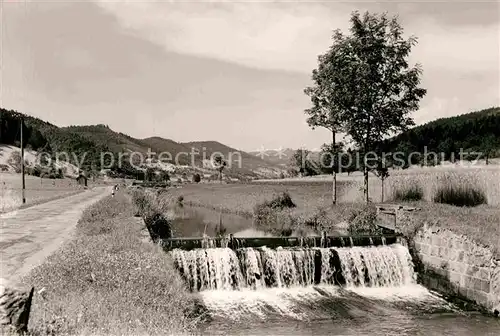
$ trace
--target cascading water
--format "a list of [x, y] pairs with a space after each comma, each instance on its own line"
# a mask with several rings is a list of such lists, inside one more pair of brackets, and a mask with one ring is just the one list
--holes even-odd
[[[426, 308], [443, 309], [445, 302], [417, 284], [411, 256], [407, 248], [400, 244], [359, 247], [348, 247], [350, 242], [348, 238], [344, 247], [326, 248], [243, 248], [234, 250], [229, 248], [209, 248], [186, 251], [177, 249], [170, 252], [176, 267], [192, 291], [197, 291], [213, 322], [209, 328], [211, 333], [233, 334], [245, 325], [254, 325], [255, 319], [277, 324], [286, 329], [286, 320], [306, 322], [303, 326], [304, 330], [310, 327], [307, 321], [335, 321], [339, 323], [353, 319], [362, 318], [363, 323], [378, 325], [382, 317], [401, 313], [401, 309]], [[330, 327], [320, 331], [325, 333]]]
[[264, 247], [258, 248], [243, 248], [235, 250], [227, 248], [210, 248], [187, 251], [175, 250], [171, 252], [176, 266], [189, 285], [193, 291], [215, 290], [233, 290], [250, 289], [304, 287], [312, 285], [339, 285], [349, 287], [391, 287], [415, 284], [415, 275], [410, 255], [406, 247], [399, 244], [385, 246], [325, 248], [282, 248], [272, 249]]

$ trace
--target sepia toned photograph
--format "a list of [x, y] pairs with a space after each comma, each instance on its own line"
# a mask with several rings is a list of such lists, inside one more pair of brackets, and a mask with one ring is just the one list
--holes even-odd
[[243, 1], [181, 0], [0, 0], [0, 334], [8, 336], [161, 336], [166, 335], [331, 336], [500, 336], [500, 0], [485, 0]]

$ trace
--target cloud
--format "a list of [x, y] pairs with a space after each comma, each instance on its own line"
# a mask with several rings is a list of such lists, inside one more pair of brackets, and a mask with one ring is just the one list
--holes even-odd
[[[116, 16], [124, 27], [132, 30], [171, 51], [219, 59], [258, 68], [308, 72], [316, 66], [317, 56], [328, 48], [332, 30], [338, 28], [347, 31], [350, 13], [356, 9], [373, 9], [375, 4], [315, 3], [205, 3], [137, 2], [99, 0], [98, 4], [104, 9]], [[444, 24], [429, 11], [429, 4], [400, 4], [395, 8], [393, 2], [377, 6], [378, 11], [396, 9], [400, 12], [405, 32], [420, 37], [412, 59], [430, 69], [443, 68], [454, 71], [484, 71], [490, 69], [498, 69], [499, 55], [499, 27], [498, 20], [487, 25], [453, 24]], [[468, 8], [449, 3], [440, 5], [448, 9], [441, 17], [456, 15]], [[471, 6], [482, 6], [471, 2]]]
[[340, 21], [340, 14], [330, 18], [322, 10], [322, 6], [315, 4], [281, 4], [259, 3], [237, 3], [212, 5], [201, 3], [186, 3], [182, 4], [139, 2], [127, 3], [102, 0], [98, 5], [116, 16], [124, 27], [134, 30], [143, 36], [171, 51], [219, 59], [257, 68], [310, 72], [316, 63], [316, 56], [325, 50], [328, 46], [331, 33], [331, 22]]

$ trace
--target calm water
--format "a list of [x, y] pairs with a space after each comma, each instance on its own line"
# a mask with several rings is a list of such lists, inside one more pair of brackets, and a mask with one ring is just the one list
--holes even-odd
[[466, 313], [458, 311], [443, 300], [418, 285], [406, 288], [388, 289], [379, 292], [366, 290], [356, 293], [356, 289], [349, 291], [331, 287], [316, 293], [314, 289], [306, 288], [277, 291], [271, 290], [258, 293], [239, 293], [219, 292], [201, 293], [204, 301], [214, 316], [214, 320], [202, 329], [201, 333], [207, 335], [448, 335], [452, 336], [487, 335], [500, 335], [500, 319], [491, 318], [475, 313]]
[[[477, 313], [463, 312], [413, 281], [403, 280], [394, 275], [403, 274], [413, 279], [411, 265], [404, 262], [407, 251], [400, 252], [403, 247], [398, 247], [398, 262], [384, 262], [393, 252], [364, 250], [362, 260], [344, 251], [343, 258], [348, 258], [347, 268], [371, 268], [371, 276], [378, 281], [385, 276], [393, 279], [381, 287], [364, 287], [359, 285], [343, 287], [327, 284], [313, 286], [297, 282], [297, 286], [289, 288], [268, 288], [266, 284], [252, 288], [245, 285], [235, 290], [224, 284], [235, 272], [234, 267], [224, 267], [232, 262], [225, 251], [196, 254], [183, 254], [183, 258], [191, 265], [212, 265], [212, 270], [202, 277], [208, 286], [198, 293], [211, 318], [199, 331], [204, 335], [424, 335], [451, 335], [455, 336], [478, 335], [500, 335], [500, 319], [487, 317]], [[220, 219], [218, 211], [195, 207], [178, 208], [175, 226], [176, 236], [200, 236], [205, 232], [212, 236]], [[243, 237], [264, 234], [253, 229], [253, 220], [234, 215], [222, 214], [222, 220], [229, 232]], [[292, 263], [289, 255], [283, 253], [276, 264], [283, 264], [288, 261], [285, 271], [299, 271], [299, 267]], [[254, 273], [257, 266], [248, 264], [243, 279]], [[369, 264], [366, 258], [373, 254], [380, 258]], [[200, 268], [193, 276], [200, 278], [202, 272]], [[239, 256], [241, 263], [249, 263], [249, 258], [244, 260]], [[259, 263], [257, 273], [265, 271]], [[252, 266], [252, 273], [247, 271]]]
[[251, 218], [247, 218], [237, 215], [224, 213], [214, 210], [201, 207], [184, 206], [182, 207], [178, 207], [175, 211], [176, 219], [174, 222], [174, 235], [177, 237], [201, 237], [204, 232], [210, 236], [214, 236], [216, 231], [217, 226], [221, 220], [226, 229], [228, 234], [233, 233], [233, 234], [253, 228], [253, 221]]

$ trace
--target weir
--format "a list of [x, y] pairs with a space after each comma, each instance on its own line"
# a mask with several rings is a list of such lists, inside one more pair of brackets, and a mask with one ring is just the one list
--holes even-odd
[[175, 249], [169, 252], [173, 258], [175, 266], [187, 283], [192, 291], [221, 290], [232, 290], [270, 288], [305, 287], [313, 285], [331, 285], [351, 287], [391, 287], [415, 284], [416, 280], [411, 257], [406, 247], [397, 243], [389, 245], [342, 247], [279, 247], [274, 249], [263, 246], [255, 248], [247, 247], [234, 249], [228, 248], [204, 248], [189, 250]]
[[376, 246], [383, 245], [388, 245], [397, 243], [402, 236], [398, 234], [385, 234], [383, 235], [361, 235], [339, 236], [325, 236], [327, 235], [308, 237], [265, 237], [237, 238], [231, 235], [229, 237], [205, 238], [179, 238], [161, 239], [160, 243], [164, 250], [169, 251], [175, 249], [190, 250], [204, 248], [225, 248], [236, 249], [248, 247], [253, 248], [264, 246], [269, 248], [286, 247], [321, 247], [325, 248], [332, 247]]

